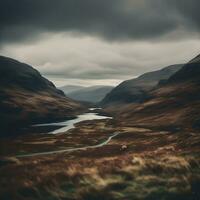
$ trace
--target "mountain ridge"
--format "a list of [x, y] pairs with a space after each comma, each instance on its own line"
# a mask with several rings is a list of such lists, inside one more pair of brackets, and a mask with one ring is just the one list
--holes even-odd
[[182, 69], [177, 72], [172, 76], [169, 78], [168, 82], [173, 82], [180, 81], [191, 80], [200, 79], [200, 69], [199, 65], [200, 61], [200, 54], [194, 58], [188, 62], [188, 63], [184, 65]]
[[69, 118], [74, 118], [84, 107], [78, 102], [66, 97], [62, 91], [57, 89], [54, 84], [45, 78], [35, 69], [31, 66], [13, 59], [7, 57], [1, 56], [0, 59], [0, 108], [1, 112], [0, 114], [1, 128], [7, 129], [24, 126], [31, 124], [45, 122], [50, 121], [61, 120]]
[[157, 70], [152, 72], [148, 72], [142, 75], [137, 78], [128, 80], [123, 82], [116, 87], [104, 98], [100, 104], [104, 106], [108, 106], [114, 104], [119, 104], [134, 103], [132, 102], [138, 103], [143, 101], [149, 98], [149, 96], [148, 91], [149, 91], [155, 87], [160, 81], [164, 79], [168, 79], [169, 77], [183, 66], [182, 64], [175, 64], [177, 65], [172, 65], [164, 68], [160, 70]]
[[[128, 124], [132, 126], [138, 126], [155, 128], [171, 130], [179, 130], [184, 129], [193, 130], [199, 130], [200, 128], [200, 88], [200, 61], [199, 59], [194, 63], [188, 62], [178, 71], [167, 80], [164, 84], [160, 84], [153, 89], [149, 93], [150, 98], [142, 103], [134, 104], [127, 104], [118, 109], [111, 107], [107, 109], [108, 112], [112, 112], [120, 118], [120, 123]], [[180, 76], [180, 74], [184, 74], [184, 76]], [[192, 58], [192, 62], [195, 60]], [[195, 77], [193, 76], [195, 73]]]

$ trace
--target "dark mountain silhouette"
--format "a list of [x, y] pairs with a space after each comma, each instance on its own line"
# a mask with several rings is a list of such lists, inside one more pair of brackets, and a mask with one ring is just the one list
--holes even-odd
[[36, 91], [49, 90], [58, 94], [63, 95], [65, 94], [60, 90], [59, 90], [54, 86], [52, 82], [48, 81], [46, 78], [42, 77], [40, 73], [32, 67], [31, 66], [13, 59], [6, 57], [0, 56], [0, 76], [1, 86], [10, 87], [17, 86], [15, 87], [20, 87], [26, 89], [30, 91]]
[[62, 91], [57, 89], [52, 83], [42, 76], [41, 76], [39, 72], [32, 67], [28, 65], [7, 57], [0, 56], [0, 122], [0, 126], [4, 128], [9, 128], [17, 126], [24, 126], [28, 124], [37, 123], [55, 120], [61, 120], [61, 119], [74, 117], [78, 111], [82, 109], [82, 106], [77, 102], [66, 97]]
[[93, 86], [91, 87], [86, 87], [67, 94], [67, 95], [73, 99], [80, 101], [95, 103], [97, 103], [101, 101], [113, 88], [112, 86]]
[[193, 81], [200, 79], [200, 69], [199, 65], [200, 61], [200, 55], [199, 55], [193, 59], [188, 63], [180, 70], [171, 77], [170, 78], [168, 82], [175, 82], [186, 81], [189, 80], [187, 81], [195, 80]]
[[158, 84], [161, 80], [165, 80], [169, 78], [169, 77], [180, 69], [183, 65], [179, 64], [180, 65], [173, 65], [157, 71], [146, 73], [142, 75], [137, 78], [129, 80], [123, 82], [115, 88], [102, 100], [101, 105], [106, 106], [110, 105], [119, 104], [134, 103], [132, 102], [138, 103], [143, 101], [149, 97], [148, 91], [149, 91]]

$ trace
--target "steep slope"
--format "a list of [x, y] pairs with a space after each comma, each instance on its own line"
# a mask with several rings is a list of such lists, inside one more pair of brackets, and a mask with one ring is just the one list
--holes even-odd
[[81, 101], [96, 103], [100, 102], [113, 88], [112, 86], [91, 86], [93, 87], [88, 87], [75, 91], [71, 93], [66, 94], [73, 99]]
[[74, 92], [78, 90], [80, 90], [84, 88], [86, 88], [81, 86], [75, 85], [66, 85], [59, 88], [59, 89], [63, 91], [66, 95], [72, 92]]
[[180, 81], [193, 80], [200, 79], [200, 69], [199, 65], [200, 61], [200, 55], [199, 55], [193, 59], [186, 65], [181, 69], [183, 70], [180, 70], [171, 77], [168, 82], [175, 82]]
[[148, 98], [148, 91], [152, 89], [153, 87], [157, 85], [160, 80], [168, 79], [170, 76], [180, 69], [183, 65], [173, 65], [157, 71], [146, 73], [135, 79], [125, 81], [112, 90], [106, 97], [102, 100], [101, 105], [106, 106], [117, 104], [123, 104], [137, 102], [135, 103], [141, 102]]
[[7, 57], [0, 56], [0, 122], [0, 126], [4, 128], [9, 128], [22, 125], [25, 126], [31, 123], [36, 123], [44, 121], [60, 120], [61, 119], [74, 117], [77, 112], [82, 109], [82, 106], [78, 103], [66, 97], [63, 92], [59, 90], [49, 81], [40, 75], [38, 71], [28, 65]]
[[187, 128], [188, 129], [200, 129], [200, 61], [199, 56], [194, 59], [185, 65], [177, 72], [173, 75], [163, 84], [158, 85], [156, 89], [152, 90], [150, 93], [151, 98], [143, 103], [137, 105], [133, 105], [133, 104], [125, 106], [116, 112], [117, 116], [121, 116], [121, 120], [123, 123], [140, 126], [157, 127], [164, 127], [168, 129], [178, 130]]

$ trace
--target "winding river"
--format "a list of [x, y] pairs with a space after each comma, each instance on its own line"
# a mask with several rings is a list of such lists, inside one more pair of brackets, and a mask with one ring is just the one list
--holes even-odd
[[[71, 120], [67, 120], [62, 122], [55, 123], [39, 124], [33, 126], [35, 127], [50, 126], [54, 126], [58, 127], [57, 129], [51, 132], [48, 133], [52, 134], [56, 134], [66, 132], [71, 129], [75, 128], [75, 124], [83, 121], [92, 120], [108, 119], [112, 119], [112, 117], [103, 116], [98, 114], [99, 113], [92, 112], [88, 112], [90, 113], [85, 113], [77, 116], [77, 118]], [[99, 108], [90, 108], [90, 111], [94, 111], [96, 109], [101, 109]]]
[[[99, 113], [92, 112], [96, 110], [96, 108], [91, 108], [90, 110], [91, 112], [86, 113], [79, 115], [78, 115], [76, 119], [69, 120], [62, 122], [54, 123], [38, 124], [33, 126], [36, 127], [43, 127], [53, 126], [58, 127], [57, 129], [51, 132], [48, 133], [50, 134], [56, 134], [66, 132], [71, 129], [75, 128], [75, 124], [83, 121], [90, 120], [113, 119], [112, 118], [112, 117], [103, 116], [98, 114]], [[27, 157], [40, 156], [45, 155], [49, 155], [59, 153], [71, 152], [75, 151], [84, 150], [102, 147], [102, 146], [106, 145], [115, 137], [121, 133], [119, 132], [115, 132], [102, 142], [96, 145], [87, 146], [83, 147], [68, 148], [61, 150], [57, 150], [45, 152], [32, 153], [28, 154], [19, 155], [15, 156], [19, 158]]]

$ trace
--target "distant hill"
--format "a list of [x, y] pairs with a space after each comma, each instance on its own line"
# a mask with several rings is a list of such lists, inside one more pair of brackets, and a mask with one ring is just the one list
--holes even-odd
[[78, 90], [80, 90], [86, 87], [75, 85], [65, 85], [67, 86], [63, 86], [59, 88], [59, 89], [63, 91], [66, 95], [72, 92], [74, 92]]
[[59, 120], [73, 117], [82, 109], [82, 105], [79, 103], [66, 97], [62, 91], [57, 89], [54, 84], [42, 76], [39, 72], [29, 65], [20, 62], [10, 58], [6, 57], [0, 56], [0, 123], [0, 127], [7, 128], [18, 126], [25, 126], [28, 124], [39, 123], [48, 121]]
[[100, 102], [113, 88], [112, 86], [94, 86], [90, 87], [86, 87], [67, 94], [70, 98], [80, 101], [82, 101], [96, 103]]
[[109, 93], [106, 96], [102, 101], [100, 105], [107, 106], [105, 105], [123, 104], [136, 102], [137, 103], [141, 102], [148, 98], [148, 91], [150, 90], [158, 84], [161, 80], [165, 80], [169, 78], [169, 77], [180, 69], [183, 65], [179, 64], [175, 65], [169, 66], [160, 70], [147, 73], [146, 73], [142, 75], [137, 78], [125, 81], [120, 84]]

